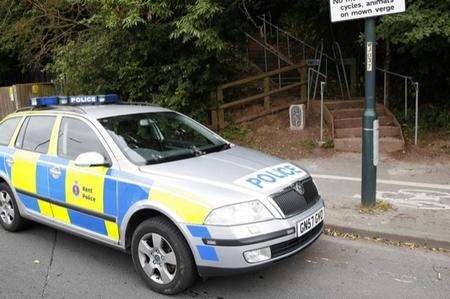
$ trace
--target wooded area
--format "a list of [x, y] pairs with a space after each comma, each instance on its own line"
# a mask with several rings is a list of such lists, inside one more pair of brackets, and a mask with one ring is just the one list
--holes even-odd
[[[29, 82], [54, 81], [61, 92], [73, 94], [115, 92], [128, 100], [151, 101], [204, 118], [207, 110], [211, 107], [210, 92], [223, 83], [237, 79], [243, 68], [242, 55], [245, 43], [245, 31], [258, 31], [257, 16], [270, 12], [272, 21], [314, 45], [324, 38], [326, 47], [330, 47], [333, 41], [339, 41], [343, 47], [344, 57], [356, 57], [361, 70], [363, 59], [362, 37], [363, 21], [356, 21], [334, 24], [330, 23], [328, 0], [282, 0], [278, 1], [262, 0], [192, 0], [186, 1], [163, 0], [0, 0], [0, 86]], [[448, 107], [450, 79], [450, 2], [446, 0], [408, 0], [406, 13], [379, 18], [377, 27], [378, 39], [378, 61], [380, 66], [386, 69], [412, 76], [421, 83], [421, 102], [440, 107]], [[448, 110], [444, 110], [441, 122], [449, 122]], [[394, 97], [391, 105], [397, 105]]]

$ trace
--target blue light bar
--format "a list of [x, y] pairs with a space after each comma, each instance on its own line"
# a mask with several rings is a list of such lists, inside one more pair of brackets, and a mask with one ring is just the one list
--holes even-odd
[[49, 97], [41, 97], [31, 98], [30, 101], [31, 106], [39, 107], [40, 106], [46, 106], [57, 105], [59, 104], [59, 100], [57, 96], [53, 96]]
[[39, 97], [31, 98], [30, 101], [31, 106], [39, 107], [40, 106], [65, 105], [81, 105], [104, 104], [109, 104], [121, 102], [117, 94], [109, 94], [107, 95], [90, 95], [68, 96], [61, 96]]

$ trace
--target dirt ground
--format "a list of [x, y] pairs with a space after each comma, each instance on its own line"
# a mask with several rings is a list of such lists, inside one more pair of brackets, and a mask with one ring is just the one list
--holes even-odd
[[334, 151], [330, 135], [326, 126], [325, 127], [324, 138], [325, 144], [322, 148], [318, 144], [320, 140], [320, 120], [319, 116], [309, 112], [306, 119], [306, 127], [304, 130], [294, 131], [290, 129], [289, 118], [289, 112], [287, 110], [261, 118], [245, 124], [226, 129], [221, 133], [226, 138], [234, 143], [252, 148], [286, 159], [294, 159], [312, 157], [324, 157], [332, 155]]
[[406, 136], [406, 152], [401, 152], [395, 153], [391, 155], [394, 158], [399, 160], [419, 162], [428, 162], [450, 161], [450, 135], [441, 133], [431, 132], [423, 133], [419, 135], [418, 145], [416, 147], [414, 144], [414, 140]]
[[[289, 111], [283, 111], [276, 114], [267, 116], [242, 125], [236, 125], [222, 131], [221, 134], [229, 140], [237, 144], [255, 149], [286, 159], [314, 158], [319, 158], [332, 156], [335, 152], [328, 127], [325, 124], [324, 141], [324, 145], [319, 147], [320, 135], [320, 116], [309, 110], [306, 120], [306, 129], [299, 131], [291, 131], [289, 125]], [[413, 140], [408, 136], [405, 137], [406, 141], [406, 151], [394, 153], [389, 155], [392, 159], [405, 161], [424, 162], [450, 161], [450, 135], [441, 133], [421, 133], [419, 136], [419, 145], [415, 146]]]

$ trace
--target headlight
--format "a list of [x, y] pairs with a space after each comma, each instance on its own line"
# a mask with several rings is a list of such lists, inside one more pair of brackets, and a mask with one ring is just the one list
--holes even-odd
[[244, 224], [264, 221], [268, 220], [273, 219], [273, 215], [269, 211], [260, 201], [256, 200], [256, 201], [247, 202], [219, 208], [214, 210], [210, 213], [205, 221], [205, 225], [239, 225]]

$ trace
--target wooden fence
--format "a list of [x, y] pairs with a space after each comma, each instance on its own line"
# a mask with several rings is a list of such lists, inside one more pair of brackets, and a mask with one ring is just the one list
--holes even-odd
[[29, 105], [29, 100], [31, 97], [42, 96], [49, 96], [55, 94], [55, 86], [51, 83], [30, 83], [26, 84], [19, 84], [7, 87], [0, 87], [0, 119], [13, 112], [19, 108], [25, 107]]
[[[283, 109], [287, 107], [272, 107], [272, 101], [271, 96], [297, 88], [301, 88], [301, 92], [297, 95], [306, 102], [307, 84], [306, 64], [304, 64], [284, 67], [276, 70], [253, 76], [240, 80], [228, 83], [218, 86], [216, 90], [212, 94], [213, 101], [216, 103], [215, 108], [211, 109], [211, 127], [216, 130], [225, 128], [228, 124], [225, 120], [225, 111], [235, 109], [263, 100], [264, 102], [264, 111], [257, 114], [247, 116], [236, 121], [236, 123], [248, 121]], [[224, 90], [234, 87], [240, 86], [263, 80], [263, 92], [258, 94], [253, 95], [226, 103], [224, 103]], [[298, 70], [300, 74], [300, 82], [296, 82], [288, 85], [271, 90], [271, 77], [294, 70]]]

